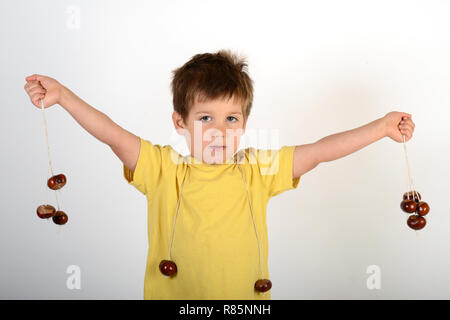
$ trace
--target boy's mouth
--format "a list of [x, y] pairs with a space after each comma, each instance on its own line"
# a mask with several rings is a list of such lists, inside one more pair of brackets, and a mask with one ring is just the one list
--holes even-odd
[[211, 148], [217, 150], [225, 149], [227, 147], [225, 146], [208, 146]]

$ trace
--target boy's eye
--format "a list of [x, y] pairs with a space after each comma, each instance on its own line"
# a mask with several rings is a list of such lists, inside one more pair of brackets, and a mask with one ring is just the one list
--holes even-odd
[[[231, 116], [230, 116], [226, 118], [228, 119], [228, 120], [232, 122], [235, 122], [239, 120], [235, 117]], [[204, 116], [200, 118], [200, 120], [204, 120], [206, 118], [210, 118], [210, 116]]]

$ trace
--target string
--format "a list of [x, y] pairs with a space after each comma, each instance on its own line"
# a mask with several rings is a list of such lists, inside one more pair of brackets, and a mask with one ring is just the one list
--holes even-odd
[[[408, 156], [406, 145], [406, 140], [405, 135], [402, 135], [406, 161], [408, 173], [409, 182], [409, 186], [411, 191], [408, 191], [407, 195], [408, 201], [411, 193], [412, 200], [416, 201], [415, 200], [415, 198], [416, 196], [419, 201], [419, 197], [416, 190], [415, 191], [415, 186], [413, 182], [410, 165], [409, 161]], [[419, 234], [417, 230], [415, 230], [416, 236], [420, 235]]]
[[171, 251], [173, 240], [174, 233], [175, 229], [176, 217], [177, 219], [179, 205], [181, 198], [181, 194], [185, 179], [187, 171], [187, 169], [184, 175], [182, 185], [181, 183], [180, 191], [177, 203], [176, 213], [174, 219], [174, 223], [173, 223], [171, 239], [170, 244], [168, 258], [168, 260], [171, 260]]
[[[54, 171], [53, 171], [51, 159], [50, 154], [50, 150], [48, 138], [48, 132], [46, 119], [44, 109], [44, 101], [45, 100], [41, 99], [41, 106], [43, 118], [45, 133], [47, 149], [49, 163], [49, 167], [51, 174], [52, 178], [54, 175]], [[60, 207], [57, 193], [56, 191], [55, 194], [57, 203], [58, 211], [60, 211]]]
[[[408, 173], [409, 183], [409, 187], [411, 192], [411, 196], [413, 200], [415, 196], [419, 199], [419, 196], [415, 188], [414, 182], [413, 182], [411, 166], [410, 165], [407, 151], [406, 144], [405, 135], [402, 135], [406, 161]], [[407, 192], [408, 199], [409, 201], [410, 193], [410, 192]]]
[[248, 189], [244, 175], [240, 165], [238, 163], [238, 167], [240, 171], [244, 181], [244, 183], [246, 187], [251, 213], [252, 218], [256, 236], [257, 239], [258, 249], [259, 258], [260, 268], [261, 279], [265, 278], [263, 276], [261, 258], [261, 252], [258, 234], [257, 231], [256, 224], [254, 218], [253, 211], [251, 203], [249, 191]]
[[[47, 184], [44, 185], [46, 192], [46, 204], [49, 204], [48, 193], [49, 195], [49, 189], [47, 185]], [[50, 169], [48, 166], [48, 171], [47, 176], [50, 175], [51, 175]]]
[[[248, 188], [245, 177], [242, 170], [240, 165], [238, 163], [237, 165], [243, 178], [244, 183], [247, 191], [248, 199], [249, 202], [252, 219], [255, 231], [258, 247], [259, 264], [260, 268], [261, 279], [263, 279], [262, 265], [261, 258], [261, 252], [258, 234], [252, 208], [249, 191]], [[180, 201], [181, 199], [181, 195], [187, 172], [187, 169], [184, 175], [183, 180], [183, 181], [181, 185], [178, 199], [177, 203], [176, 212], [172, 229], [172, 233], [170, 243], [169, 249], [168, 260], [171, 260], [171, 250], [173, 242], [176, 220], [178, 213]], [[267, 292], [263, 292], [264, 295]]]
[[[406, 161], [408, 175], [409, 181], [409, 187], [411, 191], [413, 191], [412, 186], [411, 170], [409, 162], [407, 150], [406, 146], [406, 142], [405, 135], [402, 135], [403, 139], [403, 144], [405, 153], [405, 157]], [[408, 193], [408, 200], [409, 198], [409, 191]], [[413, 197], [414, 199], [414, 194]]]
[[[406, 184], [407, 196], [408, 201], [410, 197], [410, 195], [411, 185], [410, 183], [409, 176], [408, 174], [405, 176], [406, 180]], [[403, 136], [403, 141], [405, 153], [406, 154], [405, 136], [406, 135], [401, 135]], [[408, 167], [408, 162], [406, 159], [407, 165]]]

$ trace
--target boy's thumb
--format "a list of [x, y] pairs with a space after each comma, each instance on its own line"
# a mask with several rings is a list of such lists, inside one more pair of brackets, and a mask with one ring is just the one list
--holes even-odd
[[26, 77], [26, 81], [33, 81], [37, 80], [38, 81], [42, 78], [41, 75], [37, 74], [33, 74], [33, 75]]

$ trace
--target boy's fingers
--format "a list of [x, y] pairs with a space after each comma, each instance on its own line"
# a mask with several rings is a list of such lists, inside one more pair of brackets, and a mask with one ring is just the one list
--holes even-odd
[[41, 87], [35, 87], [29, 90], [30, 94], [34, 94], [38, 93], [45, 94], [46, 92], [46, 90]]
[[44, 88], [40, 85], [36, 83], [37, 84], [32, 84], [27, 87], [29, 88], [27, 88], [29, 92], [30, 92], [36, 88], [42, 88], [42, 89]]
[[33, 75], [26, 77], [27, 82], [28, 81], [32, 81], [36, 80], [39, 81], [41, 77], [41, 75], [37, 74], [33, 74]]
[[414, 129], [412, 125], [408, 123], [403, 124], [401, 125], [401, 129], [405, 129], [413, 131]]
[[413, 129], [415, 126], [415, 124], [411, 121], [413, 120], [407, 119], [409, 120], [403, 120], [403, 124], [411, 126]]
[[413, 121], [409, 118], [405, 119], [402, 119], [400, 122], [400, 124], [409, 124], [413, 126], [415, 125]]
[[404, 120], [411, 119], [412, 115], [407, 113], [402, 113], [402, 120]]
[[38, 94], [34, 96], [33, 95], [32, 101], [33, 103], [38, 104], [40, 101], [40, 99], [44, 98], [44, 95], [42, 94]]
[[29, 90], [30, 89], [37, 85], [39, 85], [39, 82], [37, 81], [28, 81], [24, 86], [24, 88]]

